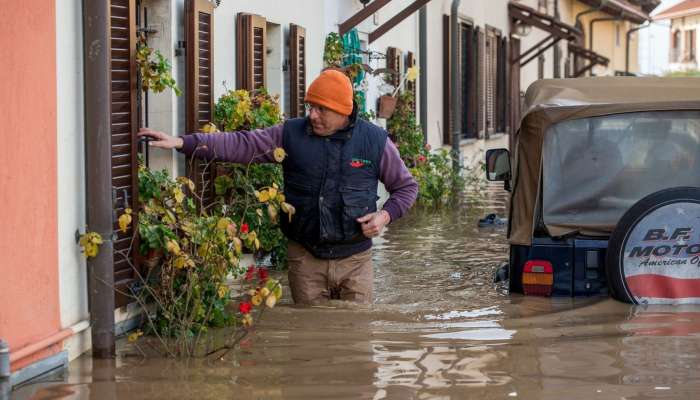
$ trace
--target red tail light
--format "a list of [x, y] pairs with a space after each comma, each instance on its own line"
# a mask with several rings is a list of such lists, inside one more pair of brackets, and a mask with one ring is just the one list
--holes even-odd
[[525, 295], [549, 296], [551, 295], [553, 283], [553, 268], [551, 262], [542, 260], [530, 260], [525, 263], [523, 270], [522, 277], [523, 290]]

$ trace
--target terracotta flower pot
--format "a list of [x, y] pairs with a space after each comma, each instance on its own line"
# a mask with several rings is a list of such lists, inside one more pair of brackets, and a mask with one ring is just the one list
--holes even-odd
[[397, 100], [394, 96], [384, 95], [379, 98], [379, 108], [377, 116], [380, 118], [390, 118], [395, 110]]

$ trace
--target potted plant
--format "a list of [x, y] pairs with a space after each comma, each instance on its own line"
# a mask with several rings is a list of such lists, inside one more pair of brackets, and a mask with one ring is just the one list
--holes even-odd
[[[385, 94], [379, 97], [378, 111], [377, 116], [380, 118], [390, 119], [396, 108], [397, 102], [397, 97], [396, 97], [400, 90], [404, 85], [406, 81], [415, 81], [418, 75], [418, 67], [413, 66], [409, 68], [401, 78], [398, 85], [396, 87], [392, 87], [391, 94], [388, 94], [389, 90], [385, 90]], [[397, 71], [386, 70], [385, 81], [390, 82], [391, 74], [397, 74]]]
[[392, 95], [382, 95], [379, 99], [377, 117], [387, 119], [391, 117], [395, 110], [397, 102], [397, 98]]

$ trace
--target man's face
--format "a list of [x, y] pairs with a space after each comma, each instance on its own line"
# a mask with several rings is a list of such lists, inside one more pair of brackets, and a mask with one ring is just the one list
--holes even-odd
[[307, 103], [306, 106], [312, 127], [314, 133], [321, 136], [328, 136], [345, 127], [348, 123], [348, 117], [338, 113], [323, 106], [311, 103]]

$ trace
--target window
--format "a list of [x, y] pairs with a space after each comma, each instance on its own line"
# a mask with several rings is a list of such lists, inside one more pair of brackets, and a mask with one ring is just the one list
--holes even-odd
[[612, 231], [620, 218], [632, 205], [647, 195], [662, 189], [678, 186], [695, 186], [700, 172], [700, 156], [696, 150], [700, 144], [700, 111], [662, 111], [632, 113], [568, 120], [555, 124], [546, 131], [542, 151], [543, 164], [542, 209], [545, 224], [568, 228], [572, 231], [591, 228], [608, 233]]
[[[137, 147], [136, 132], [138, 128], [136, 103], [136, 71], [134, 67], [136, 17], [134, 3], [128, 0], [113, 0], [109, 2], [111, 14], [108, 20], [112, 34], [109, 50], [111, 54], [109, 79], [111, 87], [110, 106], [111, 168], [112, 174], [111, 183], [115, 196], [113, 211], [116, 215], [121, 215], [126, 207], [136, 208], [138, 190], [135, 190], [137, 178]], [[134, 299], [123, 293], [129, 293], [129, 286], [136, 278], [134, 270], [130, 264], [138, 266], [138, 257], [133, 257], [133, 248], [126, 259], [122, 254], [130, 249], [134, 234], [133, 224], [124, 233], [115, 228], [113, 246], [113, 265], [115, 292], [115, 305], [119, 307], [130, 303]]]
[[495, 28], [487, 26], [486, 29], [484, 56], [485, 92], [484, 101], [486, 105], [485, 110], [485, 133], [487, 136], [492, 133], [495, 133], [498, 128], [498, 95], [499, 91], [498, 68], [498, 57], [501, 44], [501, 32]]
[[680, 57], [681, 33], [679, 30], [673, 32], [671, 39], [671, 43], [670, 62], [678, 62]]
[[618, 22], [615, 26], [615, 41], [616, 47], [619, 47], [621, 42], [621, 30], [620, 25]]
[[266, 88], [270, 94], [280, 96], [281, 105], [286, 101], [284, 87], [282, 66], [283, 62], [283, 54], [284, 50], [282, 38], [283, 34], [281, 25], [268, 22], [266, 24], [265, 66]]
[[237, 14], [236, 35], [236, 65], [237, 89], [255, 90], [266, 86], [267, 56], [267, 24], [265, 18], [260, 16], [243, 13]]
[[683, 61], [690, 62], [695, 61], [696, 49], [696, 32], [693, 28], [693, 30], [685, 30], [684, 57]]
[[[404, 90], [411, 92], [413, 96], [413, 102], [411, 106], [414, 113], [416, 112], [417, 94], [416, 88], [418, 83], [414, 81], [406, 81]], [[415, 58], [413, 52], [408, 51], [405, 58], [404, 67], [404, 73], [408, 72], [408, 69], [415, 66]]]
[[461, 126], [462, 138], [468, 139], [477, 137], [477, 130], [475, 117], [477, 108], [477, 102], [475, 86], [477, 80], [475, 64], [478, 55], [476, 51], [474, 29], [473, 25], [464, 23], [460, 23], [460, 58], [461, 80], [461, 93], [462, 105]]
[[290, 52], [290, 89], [289, 93], [290, 101], [290, 117], [302, 117], [305, 115], [304, 104], [304, 98], [306, 90], [306, 33], [304, 28], [294, 24], [290, 24], [289, 44]]
[[388, 47], [386, 55], [386, 68], [394, 72], [391, 79], [391, 83], [395, 88], [398, 87], [401, 82], [402, 60], [402, 51], [395, 47]]
[[443, 123], [442, 127], [443, 143], [451, 144], [452, 122], [452, 102], [455, 95], [460, 94], [462, 111], [460, 114], [461, 138], [466, 139], [477, 138], [479, 133], [479, 124], [483, 119], [478, 117], [479, 112], [483, 112], [483, 101], [479, 101], [479, 88], [484, 86], [479, 76], [479, 28], [474, 26], [471, 22], [463, 19], [459, 23], [459, 30], [458, 35], [459, 41], [458, 52], [460, 72], [460, 88], [454, 88], [451, 80], [450, 43], [450, 19], [448, 15], [444, 15], [443, 20]]
[[[214, 35], [213, 24], [213, 7], [210, 3], [190, 0], [187, 2], [186, 37], [187, 48], [186, 111], [186, 132], [195, 132], [213, 119], [214, 100], [213, 95], [213, 39]], [[214, 199], [214, 175], [211, 171], [215, 168], [203, 161], [187, 162], [188, 169], [187, 173], [196, 185], [198, 194], [204, 187], [206, 189], [198, 206], [208, 206]]]

